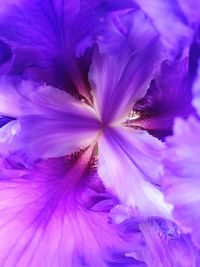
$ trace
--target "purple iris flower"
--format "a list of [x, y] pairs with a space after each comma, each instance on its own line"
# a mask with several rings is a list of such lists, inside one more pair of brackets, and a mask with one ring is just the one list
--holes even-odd
[[130, 266], [169, 267], [173, 266], [184, 267], [198, 266], [199, 261], [198, 250], [192, 242], [190, 236], [177, 226], [177, 218], [171, 213], [175, 202], [165, 200], [160, 177], [164, 175], [163, 158], [166, 146], [162, 141], [172, 130], [174, 119], [177, 115], [185, 118], [194, 113], [189, 72], [190, 63], [188, 50], [199, 18], [199, 5], [192, 1], [189, 5], [184, 0], [174, 1], [128, 1], [96, 0], [92, 1], [11, 0], [2, 2], [0, 13], [0, 163], [0, 267], [71, 267], [92, 266], [105, 267]]

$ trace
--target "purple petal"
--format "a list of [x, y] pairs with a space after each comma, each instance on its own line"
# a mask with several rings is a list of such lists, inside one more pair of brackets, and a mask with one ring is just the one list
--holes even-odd
[[193, 99], [192, 103], [193, 105], [196, 110], [197, 113], [200, 117], [200, 66], [199, 64], [197, 76], [193, 86]]
[[199, 40], [200, 34], [200, 28], [199, 25], [196, 29], [195, 35], [193, 41], [190, 46], [189, 53], [189, 73], [190, 79], [193, 83], [197, 75], [198, 69], [198, 63], [200, 56], [200, 38]]
[[95, 266], [99, 267], [118, 266], [128, 267], [129, 266], [138, 266], [145, 267], [146, 265], [132, 258], [124, 255], [142, 246], [138, 242], [137, 233], [133, 234], [131, 238], [126, 238], [123, 225], [115, 226], [108, 221], [109, 208], [115, 203], [110, 195], [106, 193], [95, 172], [91, 164], [92, 150], [87, 150], [66, 158], [52, 159], [45, 162], [41, 162], [35, 169], [24, 170], [24, 174], [16, 173], [12, 169], [12, 176], [10, 176], [9, 170], [5, 170], [4, 175], [1, 174], [0, 188], [1, 192], [0, 199], [0, 212], [1, 216], [0, 227], [0, 238], [4, 241], [0, 243], [0, 265], [7, 267], [13, 266], [18, 267], [26, 266], [33, 267], [67, 267], [65, 266], [75, 267], [86, 266], [91, 267]]
[[83, 54], [87, 48], [92, 46], [93, 42], [93, 35], [96, 30], [99, 20], [99, 16], [95, 11], [100, 1], [94, 1], [90, 4], [85, 1], [83, 2], [78, 0], [72, 1], [60, 1], [38, 0], [28, 1], [20, 0], [18, 1], [4, 1], [1, 3], [0, 20], [0, 36], [11, 48], [15, 56], [14, 65], [12, 66], [11, 73], [46, 82], [51, 85], [71, 92], [78, 90], [83, 96], [88, 97], [88, 93], [84, 79], [81, 73], [86, 66], [82, 67], [76, 57]]
[[181, 234], [180, 230], [173, 224], [168, 221], [161, 220], [161, 219], [156, 218], [140, 224], [140, 229], [144, 236], [146, 247], [146, 251], [144, 251], [144, 256], [143, 260], [151, 267], [169, 267], [173, 266], [182, 267], [196, 267], [198, 266], [196, 262], [198, 259], [197, 254], [198, 252], [193, 245], [190, 239], [187, 235]]
[[[112, 0], [106, 1], [101, 0], [87, 1], [73, 0], [75, 1], [47, 0], [35, 0], [28, 2], [24, 0], [12, 1], [10, 0], [1, 2], [0, 19], [0, 37], [8, 46], [13, 51], [14, 57], [14, 63], [11, 67], [10, 73], [39, 81], [45, 82], [49, 85], [65, 90], [72, 94], [80, 94], [90, 101], [89, 88], [87, 80], [87, 74], [91, 59], [90, 53], [85, 55], [86, 50], [93, 46], [95, 37], [102, 23], [103, 18], [114, 11], [119, 9], [123, 10], [135, 6], [131, 0], [113, 2]], [[15, 23], [13, 28], [13, 20]]]
[[180, 7], [186, 16], [189, 22], [193, 23], [198, 22], [200, 21], [200, 3], [198, 1], [194, 0], [189, 1], [185, 0], [178, 0], [178, 2], [180, 6]]
[[0, 40], [0, 73], [1, 75], [4, 74], [8, 73], [13, 63], [13, 54], [11, 48], [2, 40]]
[[93, 144], [96, 140], [99, 128], [99, 124], [96, 118], [95, 112], [87, 105], [75, 99], [63, 91], [44, 85], [38, 87], [32, 82], [28, 81], [16, 83], [8, 83], [9, 79], [1, 81], [0, 98], [0, 111], [1, 115], [16, 117], [18, 119], [10, 122], [0, 129], [0, 141], [1, 153], [5, 156], [10, 155], [17, 159], [18, 158], [27, 163], [31, 163], [38, 159], [63, 156], [72, 152], [77, 149]]
[[[133, 103], [134, 103], [145, 95], [148, 87], [156, 68], [155, 67], [159, 68], [160, 54], [160, 47], [156, 32], [142, 13], [138, 11], [129, 11], [122, 13], [118, 13], [108, 18], [104, 23], [106, 25], [98, 39], [98, 49], [95, 51], [92, 64], [89, 75], [91, 85], [93, 89], [94, 99], [100, 118], [106, 124], [112, 121], [124, 120], [131, 110]], [[152, 53], [148, 53], [150, 49]]]
[[14, 118], [7, 116], [0, 116], [0, 129], [2, 127], [11, 121], [15, 119]]
[[99, 175], [107, 188], [120, 199], [125, 206], [138, 210], [141, 216], [161, 216], [170, 218], [170, 205], [166, 204], [163, 199], [163, 196], [159, 189], [158, 182], [159, 177], [162, 172], [162, 167], [161, 163], [162, 157], [163, 144], [159, 141], [144, 131], [141, 131], [126, 127], [117, 127], [104, 130], [103, 134], [99, 139], [99, 164], [98, 169]]
[[199, 227], [200, 213], [199, 209], [200, 201], [200, 159], [199, 161], [200, 145], [199, 139], [200, 131], [200, 124], [198, 120], [192, 117], [185, 121], [177, 118], [174, 128], [174, 136], [169, 138], [168, 139], [168, 148], [166, 152], [165, 169], [165, 174], [163, 180], [163, 186], [167, 201], [173, 204], [174, 208], [173, 213], [178, 222], [184, 231], [192, 233], [194, 242], [200, 246], [200, 234]]
[[184, 13], [188, 8], [188, 12], [193, 12], [194, 6], [190, 6], [190, 3], [196, 2], [196, 6], [200, 7], [199, 1], [181, 1], [181, 6], [185, 8], [182, 11], [180, 7], [178, 1], [170, 0], [164, 0], [166, 1], [158, 0], [151, 1], [145, 0], [134, 0], [140, 7], [149, 17], [151, 19], [154, 26], [159, 33], [162, 41], [171, 58], [178, 56], [183, 52], [184, 48], [188, 46], [192, 39], [192, 33], [193, 33], [190, 21], [187, 20], [187, 16], [185, 15], [189, 15]]
[[175, 63], [171, 64], [167, 61], [163, 62], [160, 76], [156, 80], [152, 82], [150, 87], [147, 93], [144, 98], [137, 102], [133, 109], [140, 114], [139, 119], [133, 122], [134, 124], [139, 126], [149, 131], [153, 131], [154, 134], [162, 133], [162, 137], [172, 132], [173, 123], [175, 118], [179, 116], [185, 118], [186, 118], [194, 112], [191, 104], [192, 98], [191, 88], [188, 81], [188, 60], [189, 59], [185, 58]]
[[[80, 114], [80, 113], [88, 115], [95, 117], [93, 109], [88, 106], [84, 104], [84, 101], [79, 101], [65, 92], [53, 87], [49, 86], [45, 84], [39, 84], [34, 82], [30, 80], [26, 81], [16, 78], [6, 76], [0, 78], [0, 114], [17, 118], [29, 115], [45, 115], [45, 117], [50, 117], [57, 114], [63, 112], [70, 113], [76, 115]], [[82, 111], [78, 110], [82, 107]]]

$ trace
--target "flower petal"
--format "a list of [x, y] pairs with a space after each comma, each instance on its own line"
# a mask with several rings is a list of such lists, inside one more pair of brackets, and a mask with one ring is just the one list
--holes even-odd
[[15, 119], [14, 118], [7, 116], [0, 116], [0, 129], [2, 127], [11, 121]]
[[0, 114], [17, 118], [17, 120], [10, 122], [0, 129], [0, 141], [1, 155], [6, 156], [10, 155], [16, 159], [24, 161], [28, 164], [42, 158], [56, 157], [63, 156], [72, 152], [77, 149], [85, 147], [92, 144], [97, 138], [99, 127], [99, 123], [96, 118], [95, 112], [87, 105], [75, 99], [63, 91], [44, 85], [38, 87], [32, 82], [28, 81], [16, 83], [9, 83], [9, 80], [4, 80], [0, 82], [1, 86], [0, 91]]
[[[11, 67], [10, 73], [39, 81], [46, 82], [47, 84], [66, 91], [72, 94], [80, 94], [90, 102], [89, 89], [87, 79], [87, 74], [91, 59], [90, 53], [85, 54], [86, 50], [93, 46], [95, 37], [98, 31], [104, 17], [114, 10], [125, 9], [134, 5], [131, 0], [125, 2], [121, 1], [114, 3], [111, 1], [95, 0], [90, 2], [78, 0], [71, 1], [51, 0], [35, 0], [28, 2], [24, 0], [10, 0], [1, 2], [0, 19], [0, 38], [12, 49], [14, 56], [14, 61]], [[13, 21], [15, 26], [13, 28]]]
[[123, 225], [115, 226], [108, 221], [108, 213], [110, 208], [114, 203], [112, 197], [106, 193], [94, 170], [91, 172], [89, 165], [88, 165], [91, 160], [91, 150], [87, 150], [79, 153], [74, 157], [54, 159], [39, 163], [35, 169], [25, 170], [25, 174], [13, 173], [10, 177], [10, 173], [5, 171], [4, 175], [1, 174], [0, 189], [0, 213], [1, 217], [0, 224], [0, 237], [3, 242], [0, 243], [0, 265], [7, 267], [14, 266], [19, 267], [23, 267], [27, 266], [32, 267], [64, 267], [68, 266], [73, 267], [88, 266], [86, 267], [135, 266], [147, 266], [131, 257], [126, 257], [125, 253], [132, 251], [139, 248], [137, 237], [137, 233], [130, 238], [126, 238]]
[[[93, 62], [89, 74], [90, 82], [93, 89], [94, 99], [99, 115], [103, 123], [107, 124], [113, 121], [120, 121], [124, 120], [131, 110], [133, 103], [142, 98], [145, 94], [156, 68], [159, 68], [159, 63], [161, 59], [159, 43], [157, 36], [157, 34], [142, 12], [136, 11], [129, 11], [124, 14], [118, 13], [108, 18], [105, 22], [106, 27], [102, 30], [102, 34], [98, 37], [98, 49], [94, 52]], [[148, 53], [150, 49], [152, 53]]]
[[[140, 7], [149, 17], [151, 19], [154, 26], [160, 34], [161, 39], [169, 54], [169, 57], [172, 58], [179, 56], [183, 51], [185, 47], [188, 47], [192, 39], [192, 29], [190, 24], [182, 10], [180, 8], [178, 1], [170, 0], [163, 1], [161, 0], [147, 1], [149, 0], [134, 0]], [[185, 1], [185, 8], [190, 6], [190, 3], [195, 1]], [[190, 9], [193, 10], [193, 8]]]
[[199, 64], [197, 76], [195, 82], [194, 80], [193, 91], [193, 99], [192, 103], [194, 107], [195, 108], [198, 115], [200, 116], [200, 66]]
[[75, 120], [72, 118], [68, 119], [64, 117], [56, 119], [42, 118], [38, 116], [26, 116], [25, 118], [15, 121], [9, 123], [0, 129], [0, 147], [1, 149], [0, 154], [4, 157], [12, 158], [14, 161], [32, 165], [36, 161], [53, 157], [58, 157], [70, 154], [70, 153], [76, 151], [74, 150], [85, 148], [96, 143], [98, 134], [98, 128], [94, 121], [91, 121], [81, 116]]
[[0, 20], [0, 37], [7, 42], [14, 52], [15, 58], [11, 73], [46, 82], [52, 86], [72, 92], [76, 90], [84, 96], [88, 98], [88, 93], [87, 88], [81, 73], [82, 67], [76, 57], [82, 55], [88, 47], [92, 47], [93, 41], [92, 36], [98, 27], [94, 27], [99, 21], [99, 15], [95, 12], [99, 1], [90, 2], [77, 0], [72, 1], [40, 0], [27, 1], [23, 0], [13, 1], [8, 0], [1, 3]]
[[8, 73], [13, 63], [13, 54], [12, 50], [7, 43], [2, 40], [0, 40], [0, 73], [1, 75], [4, 74]]
[[158, 218], [154, 218], [140, 224], [140, 229], [144, 236], [146, 246], [146, 250], [144, 252], [144, 260], [149, 266], [154, 267], [169, 267], [173, 266], [186, 267], [195, 267], [199, 265], [197, 265], [198, 255], [198, 251], [193, 245], [188, 235], [181, 234], [181, 233], [177, 226], [170, 222]]
[[65, 113], [63, 112], [70, 113], [76, 115], [80, 114], [84, 114], [87, 116], [91, 116], [95, 117], [95, 114], [92, 108], [85, 104], [84, 105], [84, 101], [79, 101], [65, 92], [56, 88], [49, 86], [45, 84], [39, 84], [29, 80], [28, 81], [15, 77], [4, 76], [0, 78], [0, 115], [11, 116], [17, 118], [22, 117], [28, 115], [45, 115], [45, 117], [50, 117], [60, 112]]
[[185, 121], [177, 118], [174, 128], [174, 136], [167, 139], [168, 143], [168, 149], [166, 150], [165, 169], [165, 174], [162, 183], [166, 198], [167, 201], [173, 204], [174, 208], [173, 213], [178, 222], [184, 231], [191, 232], [195, 243], [200, 246], [200, 233], [199, 229], [200, 215], [199, 207], [200, 203], [200, 159], [199, 161], [200, 145], [199, 139], [200, 131], [200, 124], [198, 120], [192, 117]]
[[161, 133], [163, 137], [172, 133], [174, 119], [178, 116], [186, 118], [194, 112], [191, 103], [192, 98], [191, 87], [188, 82], [188, 58], [183, 59], [171, 64], [167, 61], [163, 62], [160, 76], [156, 80], [151, 83], [151, 85], [144, 98], [139, 101], [134, 105], [133, 109], [140, 114], [140, 118], [132, 123], [143, 128], [149, 131], [153, 131], [154, 135]]
[[105, 129], [102, 135], [99, 139], [99, 162], [98, 171], [101, 178], [106, 187], [110, 189], [112, 193], [116, 194], [125, 206], [136, 208], [141, 216], [159, 216], [170, 217], [170, 211], [171, 207], [164, 202], [162, 194], [159, 189], [158, 182], [159, 177], [162, 172], [162, 167], [161, 163], [163, 144], [146, 132], [133, 129], [134, 128], [122, 127], [116, 127], [109, 129]]
[[178, 0], [178, 2], [180, 6], [180, 7], [186, 16], [189, 22], [193, 23], [198, 22], [199, 22], [200, 18], [200, 3], [198, 1], [194, 0], [190, 1], [184, 0]]

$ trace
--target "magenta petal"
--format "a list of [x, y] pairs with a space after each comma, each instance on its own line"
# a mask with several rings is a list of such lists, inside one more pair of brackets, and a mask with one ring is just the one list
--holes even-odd
[[165, 174], [162, 183], [165, 195], [166, 195], [166, 200], [171, 203], [174, 207], [173, 213], [177, 221], [182, 229], [187, 232], [191, 232], [194, 242], [200, 247], [200, 231], [199, 229], [200, 213], [199, 207], [200, 203], [200, 162], [199, 158], [200, 150], [200, 143], [199, 139], [200, 133], [200, 122], [195, 118], [191, 117], [186, 121], [177, 118], [174, 128], [174, 136], [169, 138], [168, 139], [168, 147], [166, 151], [165, 168]]
[[170, 213], [171, 207], [164, 202], [163, 196], [159, 189], [159, 178], [162, 173], [162, 163], [161, 165], [163, 144], [155, 138], [151, 136], [145, 131], [141, 131], [126, 127], [114, 127], [111, 129], [106, 129], [99, 139], [99, 164], [98, 169], [99, 175], [108, 189], [119, 198], [123, 205], [129, 208], [136, 208], [141, 216], [161, 216], [170, 218]]
[[[130, 238], [126, 238], [123, 227], [111, 224], [108, 220], [108, 216], [110, 205], [101, 209], [101, 202], [112, 201], [112, 198], [105, 191], [94, 171], [88, 170], [88, 164], [91, 158], [91, 151], [81, 152], [70, 158], [66, 158], [52, 159], [41, 163], [34, 169], [28, 170], [24, 170], [24, 173], [18, 171], [5, 169], [3, 175], [1, 172], [0, 191], [0, 212], [1, 216], [0, 225], [0, 239], [4, 241], [0, 243], [0, 265], [7, 267], [23, 267], [27, 266], [32, 267], [75, 267], [86, 266], [91, 267], [95, 266], [99, 267], [118, 266], [126, 267], [131, 266], [138, 266], [145, 267], [145, 265], [131, 257], [124, 255], [142, 246], [138, 244], [137, 233]], [[96, 206], [99, 206], [98, 211], [94, 211]]]
[[[89, 74], [90, 81], [93, 91], [95, 104], [102, 122], [106, 124], [112, 121], [122, 121], [130, 112], [134, 103], [144, 96], [149, 86], [149, 83], [155, 73], [155, 69], [159, 67], [159, 63], [161, 59], [159, 42], [158, 37], [156, 32], [142, 12], [134, 11], [123, 14], [117, 14], [105, 21], [106, 26], [102, 32], [98, 39], [98, 49], [95, 51], [91, 68]], [[150, 49], [152, 53], [148, 53]]]

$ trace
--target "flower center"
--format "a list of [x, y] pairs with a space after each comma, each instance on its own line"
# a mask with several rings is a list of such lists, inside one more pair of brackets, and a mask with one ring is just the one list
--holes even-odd
[[128, 121], [133, 121], [139, 119], [141, 115], [140, 112], [136, 111], [131, 111], [128, 116], [128, 120], [127, 118]]

